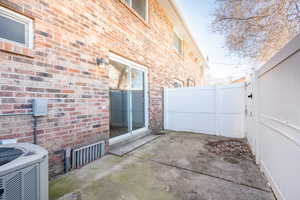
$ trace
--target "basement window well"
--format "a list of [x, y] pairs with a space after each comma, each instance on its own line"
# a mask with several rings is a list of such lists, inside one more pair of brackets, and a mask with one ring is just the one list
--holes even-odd
[[11, 42], [18, 45], [28, 48], [32, 48], [33, 34], [33, 20], [20, 14], [5, 8], [4, 7], [0, 7], [0, 40], [5, 41]]

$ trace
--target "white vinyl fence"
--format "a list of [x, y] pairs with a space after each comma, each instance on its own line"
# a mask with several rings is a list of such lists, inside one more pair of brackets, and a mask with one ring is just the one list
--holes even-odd
[[164, 116], [164, 121], [165, 129], [180, 131], [188, 131], [239, 138], [244, 137], [244, 126], [245, 128], [246, 136], [258, 163], [268, 179], [278, 200], [300, 200], [300, 34], [295, 39], [290, 42], [268, 62], [253, 74], [251, 80], [247, 83], [246, 88], [242, 84], [223, 87], [212, 87], [192, 88], [170, 89], [165, 89]]
[[235, 84], [227, 86], [212, 86], [196, 88], [185, 88], [165, 89], [164, 99], [165, 97], [164, 108], [164, 123], [165, 129], [179, 131], [186, 131], [231, 137], [240, 138], [245, 137], [244, 129], [245, 88], [244, 84]]
[[[246, 127], [247, 137], [252, 149], [256, 155], [256, 160], [268, 178], [276, 195], [279, 200], [300, 200], [300, 36], [298, 36], [286, 46], [259, 70], [255, 73], [251, 81], [247, 86], [247, 106]], [[252, 94], [254, 98], [248, 98]]]

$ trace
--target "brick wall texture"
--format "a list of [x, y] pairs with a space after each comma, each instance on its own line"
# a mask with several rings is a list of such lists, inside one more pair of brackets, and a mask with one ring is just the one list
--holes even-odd
[[[149, 120], [151, 129], [162, 129], [162, 101], [163, 87], [172, 86], [174, 79], [178, 79], [186, 82], [188, 78], [194, 78], [196, 85], [200, 85], [202, 81], [201, 59], [196, 57], [186, 43], [184, 56], [178, 55], [172, 46], [173, 38], [173, 26], [160, 5], [156, 0], [149, 0], [149, 20], [147, 24], [139, 18], [123, 3], [117, 0], [0, 0], [0, 6], [5, 6], [34, 19], [34, 46], [32, 50], [21, 48], [7, 42], [0, 42], [0, 113], [23, 113], [32, 111], [32, 98], [45, 98], [49, 100], [49, 116], [38, 118], [38, 144], [49, 150], [50, 162], [50, 176], [60, 174], [63, 170], [63, 149], [67, 147], [74, 147], [91, 143], [96, 141], [109, 139], [109, 80], [108, 71], [109, 67], [97, 66], [95, 58], [103, 58], [107, 60], [110, 52], [114, 52], [126, 58], [143, 65], [149, 69]], [[33, 117], [29, 115], [0, 117], [0, 139], [6, 139], [17, 138], [19, 142], [33, 142]]]

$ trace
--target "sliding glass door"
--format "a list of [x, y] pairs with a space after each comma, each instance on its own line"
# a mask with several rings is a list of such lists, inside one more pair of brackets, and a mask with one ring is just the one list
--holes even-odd
[[120, 136], [130, 131], [129, 118], [130, 120], [129, 109], [129, 67], [123, 64], [111, 61], [110, 76], [110, 136], [111, 138]]
[[131, 69], [131, 97], [132, 125], [132, 130], [136, 130], [145, 127], [145, 83], [144, 78], [145, 74], [143, 71], [135, 69]]
[[116, 60], [111, 60], [110, 63], [109, 75], [110, 77], [110, 138], [118, 138], [122, 137], [129, 136], [135, 131], [147, 127], [146, 120], [146, 73], [144, 69], [140, 69], [133, 64]]

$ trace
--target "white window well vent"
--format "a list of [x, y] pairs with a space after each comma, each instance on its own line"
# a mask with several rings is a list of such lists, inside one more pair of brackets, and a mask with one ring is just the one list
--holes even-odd
[[104, 156], [105, 152], [105, 142], [103, 141], [96, 143], [78, 148], [72, 150], [72, 168], [74, 169], [82, 167], [87, 164], [100, 158]]

